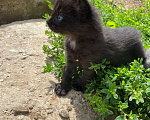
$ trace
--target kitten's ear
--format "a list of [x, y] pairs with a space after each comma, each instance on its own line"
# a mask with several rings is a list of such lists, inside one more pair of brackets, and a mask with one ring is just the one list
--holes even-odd
[[81, 1], [82, 0], [73, 0], [73, 4], [75, 5], [79, 5]]
[[79, 5], [84, 3], [85, 4], [89, 4], [88, 1], [89, 0], [72, 0], [75, 5]]
[[73, 5], [76, 10], [76, 11], [79, 17], [80, 15], [81, 19], [85, 19], [91, 15], [91, 7], [89, 2], [87, 1], [89, 0], [73, 0]]

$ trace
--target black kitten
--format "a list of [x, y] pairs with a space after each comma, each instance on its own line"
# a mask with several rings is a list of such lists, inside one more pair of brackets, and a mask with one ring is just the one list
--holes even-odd
[[56, 94], [62, 96], [66, 95], [71, 88], [72, 75], [76, 70], [76, 66], [81, 66], [84, 72], [83, 77], [79, 78], [74, 85], [75, 89], [84, 92], [86, 88], [85, 89], [86, 82], [87, 84], [87, 79], [91, 79], [95, 74], [93, 70], [89, 70], [90, 65], [89, 62], [100, 63], [104, 59], [110, 62], [111, 65], [117, 66], [131, 62], [135, 59], [143, 58], [145, 62], [145, 52], [144, 48], [140, 39], [141, 37], [141, 32], [129, 27], [112, 29], [102, 27], [99, 16], [94, 7], [86, 0], [57, 0], [54, 7], [54, 11], [52, 13], [51, 17], [48, 18], [47, 23], [52, 31], [62, 34], [66, 36], [65, 45], [66, 64], [64, 69], [61, 83], [56, 84], [55, 90]]

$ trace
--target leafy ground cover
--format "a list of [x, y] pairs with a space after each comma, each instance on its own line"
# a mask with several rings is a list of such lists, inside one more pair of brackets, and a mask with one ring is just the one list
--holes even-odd
[[[85, 96], [86, 100], [88, 100], [90, 105], [92, 106], [94, 110], [100, 112], [103, 118], [107, 117], [109, 115], [114, 114], [118, 114], [116, 120], [137, 120], [139, 119], [148, 120], [150, 116], [150, 69], [144, 69], [142, 63], [141, 65], [142, 60], [133, 61], [132, 63], [118, 67], [113, 67], [105, 60], [102, 61], [101, 64], [97, 64], [91, 63], [91, 67], [88, 69], [94, 69], [97, 74], [97, 76], [91, 80], [90, 79], [90, 84], [87, 85], [87, 90]], [[150, 0], [143, 1], [143, 6], [139, 8], [125, 9], [124, 5], [120, 3], [120, 7], [113, 5], [113, 1], [105, 0], [91, 0], [92, 4], [99, 10], [104, 27], [105, 26], [112, 28], [130, 26], [134, 27], [137, 29], [142, 31], [142, 42], [146, 50], [150, 47]], [[44, 72], [49, 72], [53, 73], [57, 75], [57, 77], [62, 77], [62, 70], [65, 64], [65, 60], [63, 42], [65, 37], [61, 35], [57, 35], [52, 32], [47, 30], [44, 34], [48, 35], [51, 41], [50, 43], [52, 47], [50, 49], [49, 45], [43, 45], [44, 54], [45, 53], [55, 61], [51, 64], [47, 63], [44, 67]], [[50, 9], [52, 9], [52, 5], [48, 1]], [[50, 16], [46, 13], [45, 18], [47, 18]]]

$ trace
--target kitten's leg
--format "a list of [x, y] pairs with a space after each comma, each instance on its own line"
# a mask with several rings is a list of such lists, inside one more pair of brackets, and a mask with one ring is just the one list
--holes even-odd
[[85, 68], [84, 70], [83, 68], [84, 74], [84, 75], [76, 81], [73, 83], [73, 87], [76, 91], [80, 91], [84, 93], [84, 92], [86, 89], [86, 87], [85, 87], [88, 82], [87, 80], [89, 80], [93, 78], [95, 74], [94, 70], [91, 70], [87, 68]]
[[55, 86], [55, 93], [60, 96], [64, 96], [68, 93], [71, 88], [71, 86], [72, 76], [75, 71], [77, 66], [76, 65], [76, 64], [71, 61], [67, 60], [66, 64], [65, 65], [62, 78], [62, 82], [61, 83], [57, 83]]

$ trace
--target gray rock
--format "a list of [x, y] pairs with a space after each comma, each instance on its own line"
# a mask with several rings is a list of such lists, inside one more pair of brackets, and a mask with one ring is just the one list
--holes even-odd
[[68, 111], [64, 110], [60, 110], [59, 113], [60, 116], [64, 118], [69, 118], [69, 114]]

